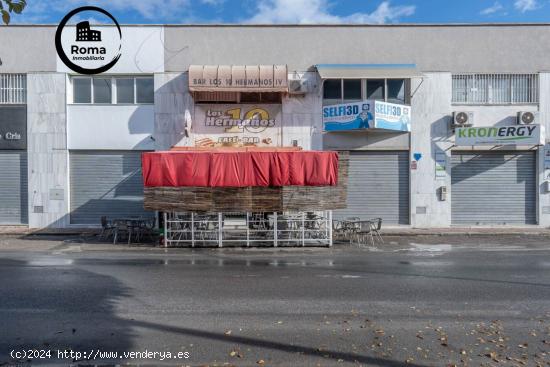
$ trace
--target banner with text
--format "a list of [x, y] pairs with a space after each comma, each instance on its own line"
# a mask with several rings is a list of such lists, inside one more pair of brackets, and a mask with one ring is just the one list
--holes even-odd
[[325, 131], [342, 131], [362, 129], [379, 129], [405, 132], [410, 131], [411, 113], [411, 107], [409, 106], [371, 100], [367, 100], [360, 102], [332, 105], [323, 107], [323, 122]]
[[532, 124], [534, 125], [493, 126], [489, 127], [470, 127], [456, 128], [455, 133], [455, 145], [460, 146], [495, 145], [535, 145], [544, 144], [544, 132], [541, 125]]
[[201, 104], [195, 106], [195, 118], [193, 122], [193, 129], [195, 141], [195, 146], [205, 147], [242, 146], [253, 146], [276, 147], [281, 145], [281, 105], [277, 104]]

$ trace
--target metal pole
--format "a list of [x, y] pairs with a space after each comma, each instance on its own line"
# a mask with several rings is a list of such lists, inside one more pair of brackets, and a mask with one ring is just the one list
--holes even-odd
[[222, 232], [222, 214], [220, 211], [218, 214], [218, 237], [219, 235], [218, 242], [219, 244], [217, 245], [221, 248], [223, 245]]
[[329, 242], [329, 247], [332, 247], [333, 245], [333, 235], [332, 230], [333, 232], [332, 223], [332, 210], [329, 210], [328, 213], [328, 224]]
[[250, 233], [249, 216], [250, 212], [247, 212], [246, 215], [246, 238], [247, 238], [246, 242], [246, 246], [249, 247], [250, 245]]
[[278, 220], [277, 216], [277, 212], [274, 212], [274, 227], [273, 225], [274, 231], [274, 247], [278, 247], [278, 226], [277, 224]]
[[302, 247], [305, 247], [305, 212], [302, 212], [302, 228], [301, 232], [302, 240]]
[[164, 226], [164, 245], [166, 249], [168, 246], [168, 232], [167, 217], [167, 213], [165, 212], [163, 212]]
[[195, 247], [195, 234], [194, 217], [194, 212], [191, 212], [191, 237], [192, 247]]

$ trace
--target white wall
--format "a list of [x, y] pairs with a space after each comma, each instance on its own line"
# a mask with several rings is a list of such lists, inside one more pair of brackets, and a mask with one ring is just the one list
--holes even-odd
[[539, 224], [546, 227], [550, 226], [550, 194], [544, 190], [545, 181], [546, 181], [550, 174], [550, 169], [545, 169], [545, 159], [550, 158], [550, 72], [540, 74], [540, 116], [546, 132], [546, 144], [544, 148], [539, 149], [538, 157], [539, 183], [539, 205], [538, 209], [539, 219]]
[[[417, 170], [410, 170], [411, 198], [411, 226], [420, 228], [436, 227], [449, 227], [451, 222], [450, 195], [447, 195], [447, 201], [439, 201], [437, 191], [439, 187], [445, 186], [450, 193], [450, 149], [451, 143], [448, 142], [449, 133], [448, 129], [451, 110], [451, 74], [446, 72], [439, 72], [435, 73], [425, 73], [424, 80], [416, 79], [412, 81], [412, 91], [416, 91], [411, 100], [412, 110], [411, 133], [411, 158], [415, 152], [423, 155], [417, 164]], [[446, 169], [448, 177], [436, 180], [435, 173], [435, 152], [445, 152], [447, 159]], [[422, 208], [426, 209], [424, 214]]]
[[[414, 153], [421, 153], [422, 157], [417, 166], [417, 170], [411, 170], [411, 225], [418, 228], [447, 227], [451, 226], [451, 205], [452, 199], [451, 176], [451, 150], [486, 150], [490, 149], [507, 150], [522, 150], [533, 149], [529, 146], [475, 147], [454, 147], [454, 136], [449, 128], [452, 111], [474, 111], [474, 126], [499, 126], [516, 124], [517, 111], [536, 111], [540, 108], [536, 105], [484, 106], [452, 105], [451, 100], [452, 82], [451, 73], [443, 72], [427, 72], [424, 80], [421, 85], [419, 80], [413, 81], [412, 90], [418, 89], [412, 99], [411, 148], [411, 158]], [[549, 115], [550, 95], [550, 74], [541, 74], [541, 100], [540, 98], [542, 124], [549, 125], [544, 116]], [[550, 210], [550, 195], [542, 192], [542, 188], [540, 183], [538, 197], [539, 208], [537, 217], [540, 226], [548, 226], [550, 222], [550, 213], [543, 213]], [[444, 152], [446, 156], [446, 177], [437, 179], [435, 173], [435, 158], [436, 152]], [[538, 158], [539, 182], [543, 177], [542, 169], [544, 149], [539, 149]], [[445, 201], [440, 201], [438, 195], [438, 189], [444, 185], [447, 189], [447, 197]], [[426, 208], [426, 214], [420, 214], [418, 208]]]
[[[67, 227], [69, 223], [68, 211], [69, 189], [68, 166], [68, 156], [66, 136], [66, 120], [65, 75], [56, 73], [31, 73], [27, 75], [28, 143], [28, 152], [29, 228], [36, 228], [50, 227], [57, 228]], [[52, 195], [52, 190], [63, 195], [59, 198]], [[43, 207], [42, 213], [36, 211], [35, 207]]]
[[154, 131], [154, 105], [67, 105], [68, 149], [129, 150], [153, 150], [155, 146], [154, 141], [151, 137]]
[[[164, 28], [152, 26], [122, 26], [122, 40], [121, 57], [114, 67], [107, 72], [110, 74], [121, 74], [152, 73], [164, 71], [164, 56], [165, 52], [164, 45]], [[74, 73], [57, 57], [57, 71], [61, 72]], [[100, 30], [105, 27], [97, 26], [93, 26], [93, 29]]]
[[322, 150], [322, 116], [321, 112], [322, 108], [321, 82], [317, 73], [309, 72], [304, 72], [299, 75], [308, 81], [311, 91], [304, 95], [290, 95], [283, 98], [282, 105], [283, 114], [282, 129], [282, 146], [291, 146], [293, 140], [297, 140], [299, 146], [307, 150]]

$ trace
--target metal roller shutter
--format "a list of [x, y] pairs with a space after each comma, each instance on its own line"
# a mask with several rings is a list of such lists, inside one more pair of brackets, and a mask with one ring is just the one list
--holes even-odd
[[461, 225], [521, 224], [536, 224], [536, 163], [535, 152], [452, 152], [452, 181], [451, 194], [452, 224]]
[[101, 216], [106, 216], [110, 219], [137, 216], [152, 216], [154, 212], [146, 212], [143, 208], [143, 184], [141, 170], [141, 152], [133, 151], [71, 151], [70, 156], [71, 205], [71, 212], [70, 219], [72, 224], [99, 224]]
[[1, 151], [0, 156], [0, 224], [7, 225], [28, 224], [28, 192], [27, 153], [22, 151]]
[[339, 219], [347, 217], [358, 217], [362, 219], [381, 217], [384, 224], [409, 224], [409, 152], [405, 151], [382, 152], [352, 151], [350, 155], [348, 191], [347, 196], [347, 209], [334, 211], [334, 218]]

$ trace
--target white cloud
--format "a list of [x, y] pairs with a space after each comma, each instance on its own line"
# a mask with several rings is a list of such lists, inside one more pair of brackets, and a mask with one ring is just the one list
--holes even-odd
[[345, 16], [334, 15], [329, 12], [330, 5], [327, 0], [261, 0], [253, 17], [243, 20], [248, 23], [265, 24], [283, 23], [292, 24], [308, 24], [323, 23], [338, 24], [347, 23], [364, 24], [368, 23], [375, 24], [390, 23], [397, 22], [400, 18], [413, 15], [416, 9], [414, 5], [398, 6], [392, 6], [389, 1], [384, 1], [371, 13], [356, 13]]
[[537, 0], [516, 0], [514, 4], [514, 7], [521, 12], [524, 13], [524, 12], [536, 10], [539, 6]]
[[200, 0], [201, 2], [201, 3], [212, 6], [218, 6], [222, 5], [225, 1], [226, 0]]
[[496, 1], [493, 5], [487, 8], [483, 9], [480, 13], [480, 14], [485, 15], [489, 15], [502, 11], [504, 8], [500, 2]]

